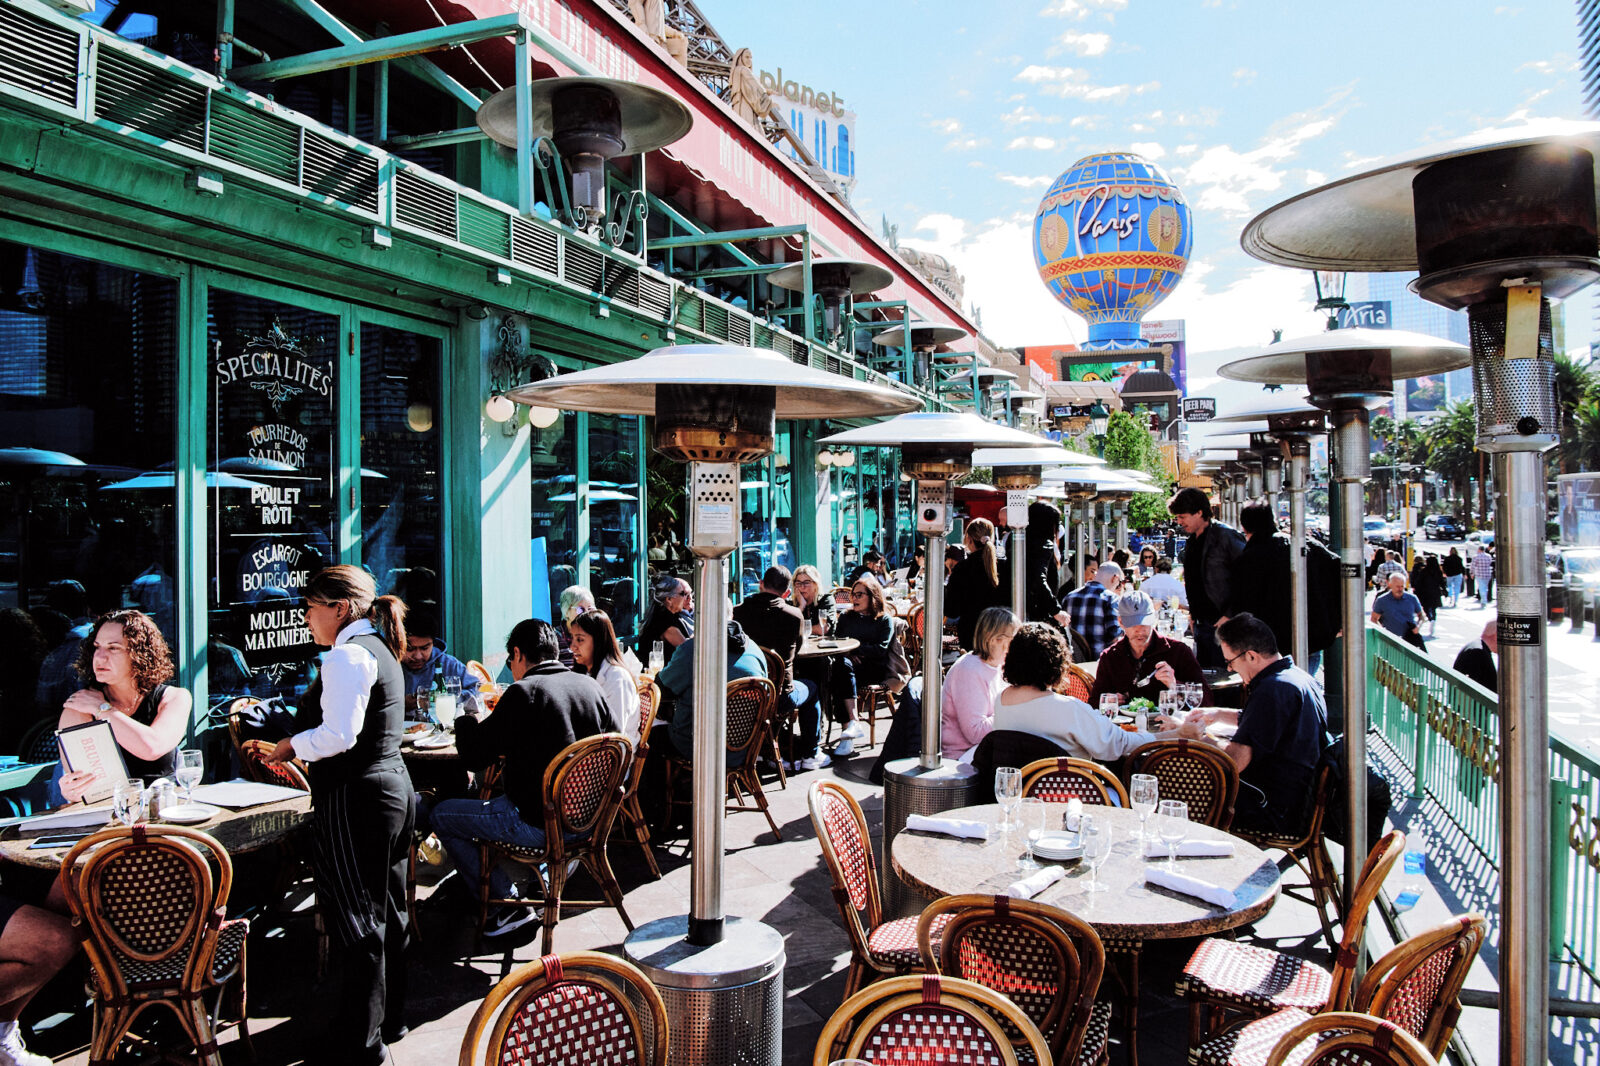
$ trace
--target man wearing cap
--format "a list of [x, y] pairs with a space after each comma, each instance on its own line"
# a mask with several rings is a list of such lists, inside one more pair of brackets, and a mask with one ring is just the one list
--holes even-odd
[[1091, 706], [1097, 706], [1100, 696], [1107, 693], [1119, 695], [1124, 704], [1137, 697], [1157, 701], [1160, 693], [1182, 682], [1204, 683], [1203, 673], [1194, 654], [1183, 641], [1156, 634], [1153, 624], [1155, 604], [1142, 590], [1123, 595], [1117, 602], [1117, 617], [1123, 635], [1108, 646], [1099, 658], [1090, 699]]
[[1062, 604], [1073, 630], [1087, 645], [1091, 655], [1098, 657], [1103, 651], [1122, 635], [1117, 616], [1117, 600], [1110, 590], [1120, 584], [1123, 578], [1123, 571], [1116, 563], [1101, 564], [1092, 579], [1066, 596]]
[[1182, 489], [1173, 496], [1168, 505], [1169, 512], [1188, 538], [1183, 557], [1184, 576], [1194, 628], [1198, 661], [1205, 669], [1221, 669], [1224, 664], [1213, 631], [1232, 595], [1232, 563], [1244, 548], [1245, 540], [1239, 531], [1213, 519], [1210, 500], [1202, 490], [1191, 487]]

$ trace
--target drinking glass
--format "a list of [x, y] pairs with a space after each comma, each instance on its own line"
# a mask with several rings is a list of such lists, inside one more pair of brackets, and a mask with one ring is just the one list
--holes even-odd
[[1148, 818], [1155, 811], [1159, 797], [1158, 779], [1154, 775], [1146, 774], [1134, 774], [1130, 781], [1130, 800], [1132, 809], [1137, 813], [1140, 819], [1140, 827], [1135, 838], [1142, 842], [1151, 838], [1147, 831]]
[[1201, 706], [1204, 698], [1204, 688], [1201, 682], [1185, 682], [1180, 685], [1182, 698], [1186, 708], [1191, 710]]
[[1104, 864], [1112, 850], [1113, 828], [1109, 825], [1095, 825], [1090, 816], [1085, 816], [1082, 834], [1084, 851], [1083, 860], [1090, 873], [1089, 882], [1085, 887], [1085, 892], [1094, 893], [1105, 890], [1107, 886], [1101, 886], [1098, 882], [1098, 869]]
[[433, 704], [433, 715], [441, 730], [448, 731], [453, 727], [458, 708], [459, 683], [453, 692], [447, 684], [445, 688], [435, 693]]
[[1040, 865], [1034, 855], [1034, 846], [1044, 831], [1046, 816], [1045, 802], [1039, 797], [1025, 797], [1020, 800], [1019, 820], [1026, 837], [1026, 857], [1018, 859], [1017, 864], [1018, 869], [1033, 870], [1039, 869]]
[[144, 818], [144, 806], [143, 797], [144, 789], [142, 779], [129, 778], [116, 786], [113, 793], [113, 811], [123, 825], [130, 828]]
[[1107, 718], [1115, 717], [1118, 712], [1121, 703], [1119, 694], [1114, 693], [1103, 693], [1099, 701], [1099, 711]]
[[649, 669], [654, 673], [659, 673], [664, 667], [664, 641], [657, 640], [653, 642], [649, 655]]
[[1169, 848], [1169, 869], [1175, 869], [1177, 847], [1188, 835], [1189, 814], [1186, 802], [1174, 800], [1160, 800], [1158, 808], [1159, 821], [1158, 825], [1161, 839]]
[[182, 749], [177, 754], [177, 760], [174, 776], [174, 780], [183, 793], [185, 803], [192, 802], [192, 791], [200, 782], [204, 771], [203, 752], [198, 749]]
[[1003, 819], [999, 827], [1001, 833], [1008, 833], [1013, 827], [1011, 816], [1021, 800], [1021, 769], [1012, 767], [1000, 767], [995, 772], [995, 797], [1002, 810]]
[[1158, 694], [1157, 706], [1158, 712], [1164, 719], [1175, 719], [1184, 706], [1184, 701], [1181, 692], [1174, 689], [1165, 689]]

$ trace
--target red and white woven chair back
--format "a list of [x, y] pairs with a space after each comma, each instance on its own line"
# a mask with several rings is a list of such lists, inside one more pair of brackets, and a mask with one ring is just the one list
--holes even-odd
[[639, 678], [636, 685], [639, 696], [639, 739], [633, 750], [633, 764], [628, 777], [628, 794], [636, 792], [643, 775], [643, 769], [649, 749], [649, 739], [659, 708], [661, 696], [660, 686], [652, 679]]
[[1335, 957], [1327, 1009], [1341, 1011], [1351, 1009], [1357, 992], [1355, 967], [1358, 947], [1363, 941], [1365, 928], [1378, 892], [1393, 867], [1403, 853], [1405, 837], [1399, 830], [1392, 830], [1377, 841], [1369, 852], [1354, 890], [1350, 910], [1344, 917], [1344, 929]]
[[1146, 773], [1157, 777], [1160, 797], [1165, 800], [1182, 800], [1187, 802], [1190, 820], [1225, 830], [1231, 825], [1238, 788], [1238, 772], [1232, 760], [1219, 749], [1197, 741], [1178, 739], [1153, 741], [1136, 749], [1127, 758], [1127, 774]]
[[846, 894], [858, 922], [864, 924], [860, 931], [864, 941], [866, 931], [876, 926], [881, 920], [871, 844], [863, 814], [851, 795], [835, 782], [814, 783], [808, 796], [811, 814], [821, 843], [824, 856], [836, 885]]
[[1459, 992], [1486, 936], [1486, 921], [1481, 915], [1464, 915], [1406, 940], [1377, 963], [1355, 999], [1357, 1009], [1394, 1023], [1416, 1037], [1434, 1056], [1440, 1056], [1448, 1044], [1460, 1014]]
[[253, 779], [269, 784], [309, 791], [309, 783], [304, 773], [292, 762], [277, 763], [268, 762], [266, 757], [274, 751], [274, 745], [262, 739], [251, 739], [240, 744], [240, 755]]
[[[513, 972], [487, 996], [469, 1028], [460, 1062], [481, 1062], [486, 1066], [549, 1066], [578, 1062], [600, 1066], [652, 1066], [664, 1062], [667, 1032], [664, 1003], [646, 977], [625, 961], [588, 952], [548, 955]], [[476, 1058], [477, 1040], [492, 1017], [495, 1024], [481, 1059]]]
[[765, 723], [775, 701], [775, 687], [767, 678], [747, 677], [728, 682], [726, 692], [726, 747], [731, 752], [749, 752], [757, 744], [759, 728]]
[[1042, 1035], [1022, 1011], [1003, 996], [970, 981], [933, 974], [891, 978], [875, 983], [847, 1000], [825, 1026], [812, 1062], [825, 1064], [835, 1042], [844, 1038], [847, 1057], [864, 1059], [878, 1066], [923, 1066], [930, 1063], [957, 1063], [974, 1066], [1016, 1066], [1017, 1056], [1003, 1023], [1014, 1025], [1037, 1062], [1051, 1062], [1051, 1055]]
[[564, 749], [547, 769], [545, 780], [546, 805], [557, 812], [562, 835], [589, 835], [607, 814], [613, 814], [620, 800], [622, 783], [631, 765], [631, 745], [622, 734], [608, 733], [585, 738]]
[[1088, 704], [1092, 691], [1092, 686], [1088, 677], [1081, 669], [1069, 668], [1057, 690], [1061, 694], [1081, 700]]
[[1064, 803], [1074, 798], [1091, 805], [1126, 806], [1120, 799], [1120, 787], [1115, 784], [1108, 771], [1100, 771], [1106, 776], [1102, 777], [1094, 772], [1092, 763], [1070, 758], [1059, 758], [1052, 760], [1040, 760], [1022, 768], [1023, 796], [1040, 798], [1048, 802]]
[[1266, 1066], [1436, 1066], [1436, 1060], [1417, 1039], [1393, 1023], [1366, 1015], [1346, 1012], [1329, 1012], [1313, 1016], [1286, 1033], [1273, 1049]]

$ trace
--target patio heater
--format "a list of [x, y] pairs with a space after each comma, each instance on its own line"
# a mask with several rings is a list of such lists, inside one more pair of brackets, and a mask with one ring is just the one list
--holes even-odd
[[915, 407], [910, 395], [801, 366], [771, 351], [734, 346], [667, 346], [638, 358], [515, 387], [506, 394], [516, 402], [553, 408], [654, 417], [654, 449], [665, 457], [690, 464], [688, 545], [695, 556], [699, 634], [711, 639], [695, 640], [692, 845], [690, 914], [661, 919], [638, 928], [625, 940], [624, 951], [661, 989], [672, 1019], [670, 1060], [686, 1064], [778, 1063], [781, 1059], [783, 939], [771, 926], [724, 914], [723, 879], [726, 731], [726, 558], [740, 547], [740, 465], [766, 457], [774, 448], [775, 420], [886, 416]]
[[[1267, 434], [1256, 434], [1276, 441], [1287, 461], [1287, 489], [1289, 494], [1291, 551], [1290, 558], [1293, 659], [1303, 670], [1309, 661], [1307, 572], [1304, 552], [1307, 538], [1306, 499], [1311, 437], [1326, 433], [1326, 415], [1319, 409], [1305, 405], [1285, 405], [1270, 409], [1218, 417], [1212, 422], [1229, 423], [1266, 423], [1269, 428]], [[1268, 468], [1268, 490], [1273, 492], [1272, 471], [1276, 469], [1281, 484], [1284, 470], [1281, 461]]]
[[[919, 912], [924, 901], [895, 876], [890, 858], [893, 840], [912, 813], [929, 815], [971, 804], [976, 798], [971, 785], [972, 767], [942, 757], [941, 724], [943, 582], [925, 581], [921, 750], [918, 756], [888, 762], [884, 774], [883, 829], [880, 893], [886, 914], [901, 916]], [[901, 469], [916, 479], [916, 527], [927, 536], [926, 556], [930, 574], [940, 573], [953, 506], [952, 481], [971, 471], [975, 448], [1034, 448], [1040, 443], [1037, 436], [987, 422], [971, 413], [917, 412], [823, 438], [822, 444], [901, 447]]]
[[1017, 375], [1011, 371], [991, 366], [981, 366], [974, 368], [970, 367], [952, 374], [949, 379], [950, 391], [958, 394], [970, 390], [973, 412], [988, 418], [989, 412], [984, 401], [998, 383], [1010, 383], [1017, 380]]
[[1006, 524], [1013, 531], [1008, 552], [1012, 584], [1012, 609], [1019, 619], [1027, 622], [1026, 607], [1027, 562], [1026, 557], [1026, 528], [1028, 524], [1028, 492], [1041, 486], [1044, 469], [1049, 467], [1103, 465], [1104, 460], [1040, 441], [1039, 446], [1030, 448], [982, 449], [974, 451], [973, 462], [977, 466], [994, 468], [994, 485], [1007, 493]]
[[[777, 287], [804, 294], [815, 293], [822, 301], [825, 339], [832, 344], [839, 334], [846, 299], [872, 293], [888, 287], [893, 282], [893, 275], [886, 269], [874, 263], [844, 260], [812, 260], [810, 264], [809, 285], [805, 262], [792, 263], [765, 276], [766, 280]], [[812, 310], [808, 305], [805, 314], [810, 315]]]
[[[958, 327], [926, 324], [911, 325], [908, 341], [906, 327], [902, 325], [889, 328], [873, 335], [871, 339], [874, 345], [907, 349], [912, 353], [912, 372], [914, 380], [906, 383], [920, 385], [929, 382], [932, 375], [932, 364], [935, 360], [934, 349], [967, 336], [966, 331]], [[960, 356], [963, 362], [968, 356]]]
[[476, 123], [490, 139], [510, 148], [530, 150], [535, 138], [549, 137], [568, 168], [576, 226], [592, 230], [607, 214], [605, 166], [608, 159], [651, 152], [679, 140], [692, 126], [692, 117], [686, 106], [669, 94], [637, 83], [606, 78], [573, 76], [534, 80], [497, 92], [478, 106]]
[[1394, 381], [1446, 372], [1467, 365], [1467, 349], [1452, 342], [1400, 330], [1351, 328], [1276, 342], [1253, 355], [1224, 365], [1218, 372], [1225, 378], [1275, 385], [1307, 384], [1311, 403], [1329, 411], [1333, 427], [1330, 459], [1342, 509], [1336, 539], [1342, 574], [1344, 731], [1347, 763], [1347, 844], [1344, 857], [1346, 895], [1352, 893], [1367, 854], [1366, 825], [1366, 644], [1365, 575], [1362, 522], [1364, 485], [1370, 474], [1370, 407], [1392, 395]]
[[1556, 443], [1558, 428], [1549, 299], [1568, 297], [1600, 277], [1594, 156], [1600, 145], [1600, 124], [1550, 120], [1522, 127], [1484, 131], [1317, 189], [1269, 209], [1248, 225], [1241, 241], [1250, 254], [1273, 263], [1350, 271], [1419, 270], [1411, 288], [1428, 301], [1469, 312], [1479, 450], [1493, 455], [1497, 521], [1498, 621], [1500, 652], [1502, 888], [1500, 1062], [1505, 1066], [1531, 1066], [1547, 1057], [1548, 969], [1535, 963], [1548, 954], [1549, 797], [1543, 536], [1545, 511], [1542, 453]]

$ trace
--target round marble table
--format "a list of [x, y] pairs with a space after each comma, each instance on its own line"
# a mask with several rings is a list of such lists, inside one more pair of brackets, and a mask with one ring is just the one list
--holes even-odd
[[[1144, 865], [1168, 860], [1143, 858], [1130, 834], [1139, 827], [1134, 811], [1111, 807], [1087, 807], [1099, 826], [1110, 826], [1114, 833], [1113, 850], [1097, 877], [1105, 891], [1087, 892], [1088, 870], [1080, 863], [1033, 899], [1060, 908], [1092, 924], [1103, 938], [1126, 941], [1202, 936], [1241, 926], [1262, 917], [1274, 904], [1280, 889], [1279, 870], [1270, 855], [1237, 837], [1197, 823], [1191, 826], [1189, 839], [1228, 839], [1235, 845], [1232, 858], [1178, 858], [1178, 871], [1233, 890], [1234, 902], [1222, 908], [1196, 898], [1144, 883]], [[894, 836], [891, 864], [902, 880], [931, 897], [969, 893], [996, 894], [1031, 872], [1016, 868], [1027, 847], [1019, 829], [1005, 836], [992, 832], [987, 841], [905, 830]], [[994, 826], [1000, 819], [999, 805], [987, 804], [943, 812], [940, 817], [983, 820]], [[1059, 826], [1067, 805], [1047, 803], [1049, 824]]]
[[859, 648], [861, 642], [852, 638], [823, 638], [822, 640], [808, 639], [796, 652], [796, 659], [822, 658], [835, 657], [850, 654]]
[[[213, 837], [232, 855], [245, 854], [278, 842], [310, 823], [311, 815], [311, 800], [308, 793], [239, 810], [218, 808], [215, 816], [205, 822], [187, 827], [199, 830]], [[57, 848], [30, 848], [33, 838], [19, 838], [11, 828], [6, 839], [0, 840], [0, 859], [23, 866], [49, 870], [58, 870], [70, 843]], [[108, 826], [113, 822], [110, 800], [91, 806], [105, 809]]]

